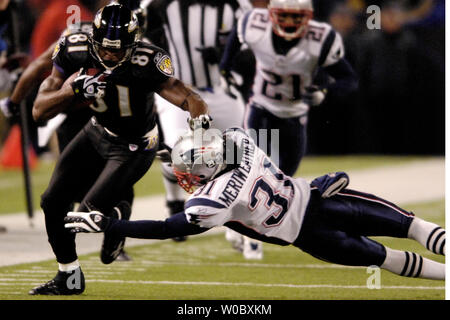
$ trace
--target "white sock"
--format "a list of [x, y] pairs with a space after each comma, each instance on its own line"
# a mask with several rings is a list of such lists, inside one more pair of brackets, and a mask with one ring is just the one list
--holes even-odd
[[408, 231], [408, 237], [417, 241], [421, 244], [426, 248], [434, 253], [438, 254], [445, 255], [445, 230], [438, 225], [421, 219], [417, 217], [415, 217], [412, 222]]
[[80, 265], [78, 259], [70, 263], [66, 264], [64, 264], [58, 263], [58, 267], [59, 271], [68, 272], [70, 272], [80, 267]]
[[423, 278], [437, 280], [445, 280], [445, 264], [439, 263], [423, 257], [415, 253], [391, 249], [386, 247], [386, 259], [380, 267], [394, 273], [402, 276]]

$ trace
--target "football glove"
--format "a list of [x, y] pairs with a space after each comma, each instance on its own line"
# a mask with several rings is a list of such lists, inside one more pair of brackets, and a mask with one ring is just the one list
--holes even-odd
[[10, 98], [4, 98], [0, 100], [0, 108], [2, 112], [6, 118], [19, 118], [20, 116], [20, 105], [15, 103], [10, 100]]
[[310, 185], [314, 188], [318, 189], [322, 198], [327, 198], [331, 197], [335, 195], [343, 189], [347, 187], [349, 183], [349, 179], [348, 175], [344, 172], [337, 172], [333, 173], [330, 173], [326, 175], [317, 178], [312, 181]]
[[76, 78], [71, 85], [76, 97], [83, 98], [88, 100], [93, 99], [103, 98], [105, 94], [106, 83], [103, 78], [104, 74], [100, 73], [94, 76], [86, 75], [81, 75]]
[[188, 121], [190, 129], [193, 131], [197, 129], [202, 128], [206, 130], [210, 128], [212, 119], [209, 115], [205, 114], [203, 114], [195, 118], [188, 118]]
[[93, 233], [104, 232], [110, 222], [111, 218], [104, 216], [101, 212], [97, 211], [91, 211], [89, 212], [68, 212], [67, 216], [64, 219], [65, 224], [65, 228], [69, 229], [71, 233], [81, 233], [79, 232]]
[[238, 83], [232, 72], [224, 70], [221, 70], [221, 84], [227, 95], [234, 99], [237, 99], [237, 93], [241, 91], [241, 87]]
[[303, 93], [302, 94], [302, 101], [311, 106], [317, 106], [321, 104], [324, 100], [326, 96], [327, 92], [327, 89], [322, 89], [319, 87], [314, 85], [306, 88], [305, 88]]

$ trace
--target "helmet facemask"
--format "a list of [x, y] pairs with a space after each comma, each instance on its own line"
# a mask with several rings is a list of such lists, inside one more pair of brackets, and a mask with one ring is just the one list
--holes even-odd
[[311, 0], [272, 0], [268, 6], [271, 20], [275, 34], [288, 40], [291, 40], [303, 37], [307, 30], [309, 21], [313, 18], [313, 10]]
[[194, 191], [195, 187], [203, 185], [216, 177], [218, 173], [222, 171], [225, 167], [223, 154], [224, 150], [223, 141], [222, 137], [218, 135], [214, 135], [203, 139], [203, 134], [199, 142], [194, 138], [195, 134], [189, 133], [178, 140], [172, 151], [172, 164], [174, 173], [177, 179], [178, 184], [186, 191], [191, 194]]

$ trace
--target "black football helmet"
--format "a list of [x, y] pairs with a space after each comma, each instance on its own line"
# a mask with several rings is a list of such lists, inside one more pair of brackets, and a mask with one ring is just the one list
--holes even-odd
[[135, 13], [138, 19], [139, 27], [139, 31], [141, 36], [145, 34], [147, 26], [147, 8], [151, 1], [152, 0], [117, 0], [114, 2], [118, 2], [123, 5], [130, 9], [134, 13]]
[[[139, 26], [137, 17], [130, 9], [117, 3], [111, 3], [98, 11], [93, 22], [93, 30], [90, 38], [92, 45], [93, 56], [107, 69], [113, 69], [130, 60], [136, 46], [139, 35]], [[116, 57], [115, 59], [106, 59], [105, 52]]]

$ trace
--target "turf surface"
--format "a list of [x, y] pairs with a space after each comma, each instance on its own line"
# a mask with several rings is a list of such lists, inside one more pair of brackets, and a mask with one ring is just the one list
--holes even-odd
[[[0, 268], [0, 300], [21, 300], [25, 299], [42, 300], [213, 300], [342, 300], [376, 300], [380, 299], [421, 300], [440, 300], [445, 298], [444, 281], [437, 281], [399, 277], [382, 270], [380, 279], [381, 289], [368, 289], [367, 282], [371, 275], [366, 268], [344, 267], [322, 262], [292, 247], [283, 247], [264, 244], [264, 258], [260, 261], [247, 261], [225, 241], [223, 234], [190, 237], [185, 243], [175, 243], [171, 240], [159, 241], [151, 241], [146, 245], [126, 249], [133, 258], [131, 262], [115, 262], [110, 265], [103, 265], [99, 260], [98, 253], [79, 257], [87, 282], [87, 289], [81, 296], [62, 297], [32, 296], [26, 295], [29, 289], [46, 281], [53, 277], [56, 271], [55, 261], [19, 265]], [[405, 205], [405, 209], [411, 210], [421, 217], [444, 226], [445, 201]], [[376, 238], [389, 247], [416, 252], [428, 258], [444, 262], [444, 257], [434, 255], [412, 240], [383, 238]]]

